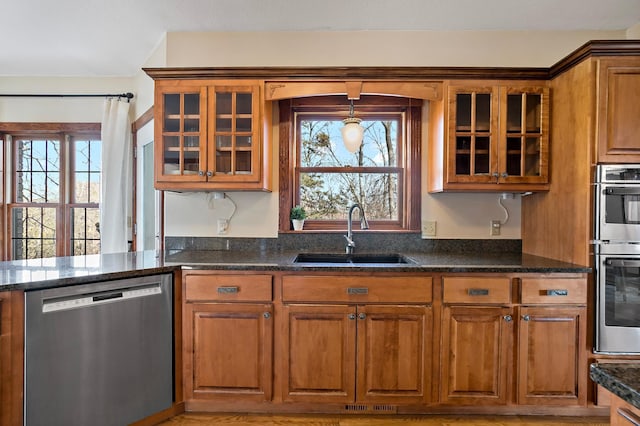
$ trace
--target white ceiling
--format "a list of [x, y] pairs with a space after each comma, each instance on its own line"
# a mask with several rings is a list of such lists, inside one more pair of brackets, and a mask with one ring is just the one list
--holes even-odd
[[0, 76], [132, 76], [139, 70], [160, 41], [164, 33], [186, 31], [287, 31], [418, 30], [625, 30], [640, 22], [640, 0], [56, 0], [0, 0]]

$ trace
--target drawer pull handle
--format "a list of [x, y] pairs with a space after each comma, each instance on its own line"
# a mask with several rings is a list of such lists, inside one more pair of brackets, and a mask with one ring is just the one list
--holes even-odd
[[471, 296], [485, 296], [489, 295], [489, 289], [473, 288], [471, 288], [467, 290], [468, 295]]
[[568, 296], [568, 290], [566, 289], [549, 289], [544, 293], [548, 296]]
[[347, 289], [347, 293], [350, 295], [359, 295], [368, 294], [368, 288], [364, 287], [365, 288], [357, 287], [359, 288], [354, 287], [350, 287]]
[[624, 408], [617, 408], [617, 413], [626, 420], [629, 421], [632, 425], [636, 426], [640, 426], [640, 418], [628, 410]]
[[235, 286], [222, 286], [224, 287], [219, 287], [217, 288], [217, 292], [221, 294], [234, 294], [239, 292], [239, 287]]

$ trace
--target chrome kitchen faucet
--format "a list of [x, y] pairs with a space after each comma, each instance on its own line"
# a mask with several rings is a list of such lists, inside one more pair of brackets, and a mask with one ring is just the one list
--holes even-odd
[[363, 208], [359, 204], [355, 203], [349, 208], [347, 224], [347, 235], [344, 236], [347, 241], [346, 248], [346, 254], [352, 254], [355, 247], [355, 243], [353, 239], [352, 222], [352, 215], [355, 208], [358, 208], [360, 211], [360, 229], [368, 229], [369, 227]]

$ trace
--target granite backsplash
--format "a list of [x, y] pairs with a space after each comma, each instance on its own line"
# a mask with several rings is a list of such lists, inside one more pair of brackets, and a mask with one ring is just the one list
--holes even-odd
[[[302, 232], [300, 233], [285, 233], [279, 234], [278, 238], [234, 238], [212, 237], [165, 237], [165, 251], [194, 250], [267, 251], [275, 251], [343, 252], [345, 248], [345, 240], [342, 233], [320, 233]], [[452, 252], [461, 253], [481, 252], [486, 253], [521, 253], [522, 243], [520, 239], [423, 239], [420, 233], [395, 233], [366, 232], [354, 234], [358, 252], [403, 252], [448, 253]]]

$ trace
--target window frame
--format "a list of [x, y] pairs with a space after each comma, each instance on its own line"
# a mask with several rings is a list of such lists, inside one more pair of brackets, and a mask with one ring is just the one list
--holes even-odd
[[[421, 128], [422, 100], [393, 96], [363, 96], [354, 103], [356, 117], [360, 111], [363, 119], [375, 118], [377, 112], [382, 116], [390, 113], [404, 115], [404, 122], [398, 123], [406, 135], [398, 141], [397, 152], [397, 165], [392, 167], [372, 167], [367, 169], [383, 172], [387, 169], [393, 169], [398, 176], [398, 203], [398, 220], [369, 220], [370, 230], [397, 232], [415, 232], [420, 230], [421, 182]], [[299, 202], [300, 150], [300, 141], [299, 116], [332, 116], [348, 117], [350, 104], [346, 96], [317, 96], [311, 97], [280, 100], [279, 105], [279, 167], [279, 233], [293, 232], [289, 214], [290, 209]], [[306, 219], [305, 224], [305, 231], [344, 231], [347, 225], [345, 220], [322, 221]]]
[[[37, 207], [54, 208], [56, 215], [56, 227], [55, 256], [73, 256], [71, 212], [73, 208], [99, 208], [99, 203], [76, 203], [75, 196], [73, 192], [74, 170], [72, 147], [76, 140], [101, 140], [101, 123], [2, 123], [0, 127], [0, 138], [3, 142], [3, 155], [6, 160], [3, 164], [4, 170], [3, 198], [5, 203], [3, 218], [6, 239], [1, 242], [4, 254], [3, 259], [14, 260], [13, 245], [13, 209], [17, 207]], [[59, 140], [61, 146], [59, 171], [60, 175], [59, 190], [59, 199], [57, 203], [27, 203], [17, 202], [17, 182], [16, 175], [18, 156], [14, 140], [42, 140], [40, 139]]]

